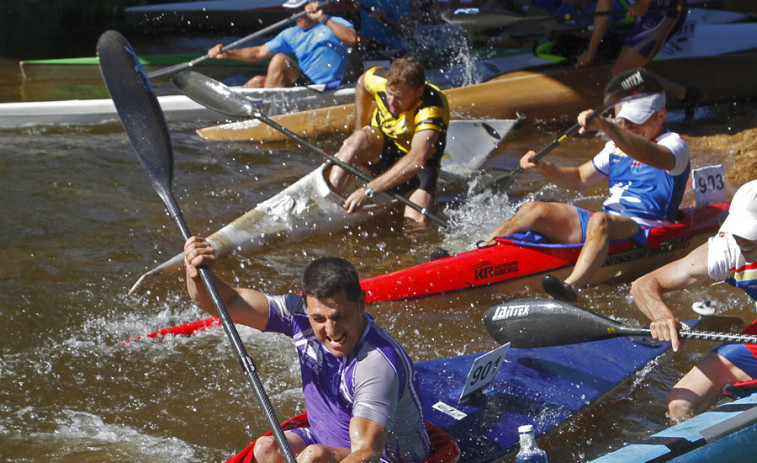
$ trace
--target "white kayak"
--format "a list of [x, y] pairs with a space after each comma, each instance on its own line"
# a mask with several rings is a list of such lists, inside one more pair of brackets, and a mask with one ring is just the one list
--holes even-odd
[[[50, 101], [0, 103], [0, 128], [9, 129], [37, 125], [93, 124], [115, 122], [119, 120], [112, 100], [108, 98]], [[235, 87], [234, 91], [241, 93], [255, 103], [265, 114], [272, 115], [354, 102], [354, 87], [346, 87], [328, 91], [323, 84], [310, 86], [266, 89], [254, 89]], [[213, 120], [224, 121], [227, 116], [207, 108], [182, 95], [167, 95], [157, 97], [167, 121], [173, 122], [184, 121]]]
[[[370, 214], [375, 214], [394, 201], [387, 193], [376, 195], [372, 204], [353, 214], [346, 213], [342, 206], [344, 199], [331, 190], [324, 176], [328, 165], [324, 164], [307, 174], [291, 185], [269, 199], [261, 203], [207, 238], [216, 250], [221, 259], [236, 251], [251, 252], [283, 238], [290, 241], [300, 239], [315, 232], [326, 233], [363, 220]], [[447, 136], [447, 147], [441, 163], [440, 181], [458, 181], [467, 179], [479, 169], [517, 123], [517, 120], [455, 120], [450, 123]], [[176, 271], [182, 267], [183, 253], [177, 255], [142, 275], [130, 290], [130, 294], [148, 277]]]
[[[38, 125], [72, 125], [116, 122], [119, 120], [111, 98], [93, 99], [0, 103], [0, 129], [12, 129]], [[354, 84], [348, 84], [335, 89], [327, 89], [325, 85], [313, 85], [297, 87], [256, 89], [237, 87], [232, 88], [257, 104], [262, 112], [269, 116], [353, 103], [354, 99]], [[454, 65], [427, 71], [427, 79], [443, 88], [456, 87], [489, 80], [499, 75], [519, 69], [551, 65], [552, 61], [534, 56], [530, 50], [515, 49], [503, 53], [498, 57], [485, 60], [472, 60], [464, 65]], [[228, 120], [227, 116], [207, 108], [182, 95], [166, 95], [157, 97], [167, 121], [171, 122], [212, 121], [224, 122]]]

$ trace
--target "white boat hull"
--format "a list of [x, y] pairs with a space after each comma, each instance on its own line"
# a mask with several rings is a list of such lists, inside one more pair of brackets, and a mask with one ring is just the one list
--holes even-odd
[[[75, 100], [0, 103], [0, 128], [9, 129], [38, 125], [95, 124], [114, 122], [119, 120], [112, 99], [84, 99]], [[344, 88], [331, 91], [322, 91], [316, 87], [296, 87], [273, 89], [246, 89], [237, 86], [235, 90], [255, 102], [265, 114], [271, 115], [354, 102], [354, 88]], [[168, 95], [157, 97], [167, 121], [173, 122], [207, 120], [226, 120], [227, 116], [207, 108], [182, 95]]]
[[[375, 196], [372, 204], [353, 214], [347, 214], [342, 205], [344, 199], [331, 190], [324, 176], [328, 164], [323, 164], [271, 198], [261, 203], [207, 238], [216, 250], [221, 259], [236, 251], [252, 251], [263, 247], [274, 241], [285, 238], [289, 241], [300, 239], [315, 232], [322, 233], [333, 231], [363, 220], [370, 214], [374, 214], [395, 201], [385, 193]], [[450, 181], [466, 179], [479, 169], [517, 123], [515, 120], [479, 120], [475, 121], [452, 121], [448, 130], [447, 145], [441, 164], [440, 179]], [[148, 277], [179, 270], [183, 262], [183, 254], [180, 253], [141, 276], [131, 289], [131, 293]]]

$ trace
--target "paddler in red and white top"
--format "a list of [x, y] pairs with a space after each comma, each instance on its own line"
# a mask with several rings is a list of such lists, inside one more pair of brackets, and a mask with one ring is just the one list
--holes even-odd
[[[728, 216], [718, 233], [685, 257], [670, 263], [638, 279], [632, 284], [631, 293], [637, 306], [651, 321], [650, 328], [654, 338], [672, 343], [672, 347], [676, 352], [681, 344], [677, 334], [682, 325], [662, 299], [662, 293], [698, 286], [710, 279], [725, 282], [746, 292], [753, 300], [757, 301], [757, 179], [740, 186], [731, 203]], [[707, 355], [675, 385], [668, 395], [668, 406], [671, 419], [680, 421], [703, 411], [720, 399], [722, 386], [757, 378], [757, 345], [736, 343], [721, 345]], [[757, 334], [757, 319], [743, 332], [747, 334]]]
[[565, 167], [543, 160], [532, 163], [533, 150], [528, 152], [520, 159], [521, 168], [536, 170], [559, 186], [576, 190], [583, 190], [609, 180], [609, 198], [604, 202], [602, 212], [593, 213], [576, 206], [563, 203], [534, 201], [523, 204], [510, 219], [506, 221], [490, 234], [487, 244], [494, 245], [497, 237], [529, 230], [545, 236], [555, 243], [585, 243], [572, 272], [563, 282], [551, 275], [545, 276], [542, 282], [543, 289], [557, 300], [574, 301], [578, 298], [577, 289], [584, 285], [590, 276], [600, 268], [606, 259], [610, 241], [630, 238], [642, 246], [647, 241], [649, 228], [676, 221], [690, 171], [689, 148], [685, 141], [676, 133], [665, 130], [663, 123], [666, 115], [664, 93], [656, 93], [628, 101], [623, 104], [614, 121], [604, 117], [589, 118], [593, 110], [586, 110], [579, 114], [580, 133], [596, 130], [602, 130], [610, 140], [592, 160], [576, 167]]
[[[342, 204], [349, 213], [358, 210], [376, 194], [389, 190], [403, 195], [422, 208], [430, 209], [433, 205], [441, 159], [446, 145], [446, 135], [450, 117], [447, 99], [440, 89], [425, 80], [425, 70], [420, 62], [414, 58], [406, 56], [394, 61], [389, 69], [378, 67], [371, 68], [358, 79], [355, 97], [355, 130], [345, 141], [337, 155], [341, 160], [356, 166], [366, 165], [376, 177], [350, 194]], [[332, 166], [328, 180], [335, 192], [343, 193], [353, 180], [352, 175], [338, 166]], [[426, 222], [426, 216], [410, 207], [405, 207], [404, 218], [418, 222]], [[377, 107], [370, 113], [372, 101]]]

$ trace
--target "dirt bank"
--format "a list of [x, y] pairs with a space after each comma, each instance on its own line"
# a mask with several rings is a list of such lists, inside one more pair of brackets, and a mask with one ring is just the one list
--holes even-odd
[[725, 105], [714, 109], [704, 117], [696, 120], [689, 127], [670, 127], [680, 132], [691, 146], [693, 155], [692, 162], [693, 168], [719, 162], [724, 164], [728, 180], [734, 188], [746, 182], [757, 178], [757, 102], [734, 105]]

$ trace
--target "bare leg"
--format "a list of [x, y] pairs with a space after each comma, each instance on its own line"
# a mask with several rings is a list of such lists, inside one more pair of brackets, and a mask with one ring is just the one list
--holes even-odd
[[592, 215], [588, 223], [586, 240], [572, 273], [565, 279], [565, 283], [577, 288], [583, 286], [587, 278], [599, 269], [607, 257], [609, 248], [609, 241], [628, 238], [635, 235], [638, 230], [638, 225], [628, 217], [607, 214], [600, 211]]
[[684, 420], [703, 411], [716, 402], [721, 396], [722, 387], [731, 383], [751, 380], [752, 378], [725, 358], [714, 352], [710, 352], [675, 385], [668, 395], [668, 406], [671, 419], [676, 422]]
[[298, 463], [339, 463], [350, 454], [350, 449], [345, 448], [331, 447], [323, 445], [310, 445], [297, 457]]
[[266, 76], [255, 76], [243, 85], [248, 88], [278, 88], [291, 86], [296, 82], [300, 75], [301, 71], [294, 61], [286, 55], [280, 53], [274, 55], [270, 60]]
[[[346, 139], [336, 156], [343, 161], [355, 166], [359, 166], [369, 162], [377, 162], [380, 158], [383, 147], [383, 139], [379, 131], [370, 127], [367, 127], [355, 132]], [[336, 193], [341, 194], [349, 185], [352, 180], [352, 175], [337, 165], [333, 165], [329, 175], [329, 182]]]
[[[254, 449], [254, 460], [258, 463], [284, 463], [284, 458], [273, 436], [261, 436], [256, 441]], [[294, 454], [297, 455], [304, 450], [306, 446], [304, 441], [297, 434], [290, 432], [285, 432], [286, 437]]]
[[[410, 195], [408, 199], [423, 208], [430, 209], [434, 203], [434, 198], [431, 194], [424, 190], [416, 189]], [[406, 206], [404, 212], [405, 219], [413, 220], [414, 222], [427, 223], [427, 217], [409, 206]]]
[[265, 85], [265, 76], [259, 75], [255, 76], [243, 85], [243, 87], [248, 88], [263, 88]]
[[547, 202], [539, 202], [535, 201], [524, 204], [516, 211], [515, 215], [503, 223], [489, 235], [488, 241], [492, 241], [494, 238], [528, 230], [534, 231], [547, 237], [554, 242], [565, 243], [581, 243], [581, 230], [579, 217], [576, 208], [570, 204]]

